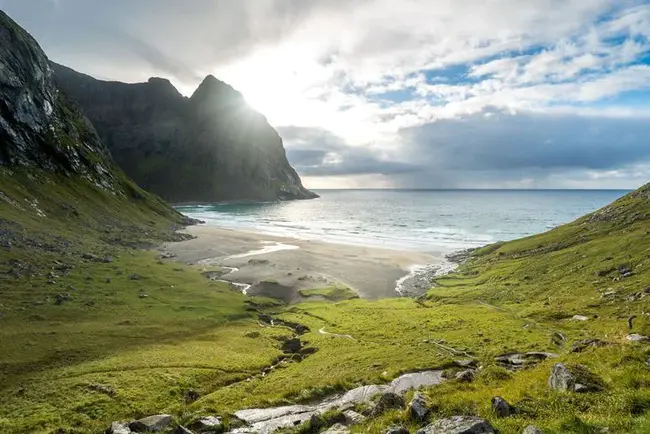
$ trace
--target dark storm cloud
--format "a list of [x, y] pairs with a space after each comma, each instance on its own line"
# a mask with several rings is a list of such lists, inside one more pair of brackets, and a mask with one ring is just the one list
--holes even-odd
[[299, 173], [309, 176], [330, 176], [375, 174], [392, 175], [402, 173], [416, 172], [421, 169], [415, 164], [385, 160], [377, 157], [377, 152], [368, 146], [360, 147], [348, 146], [341, 138], [324, 129], [304, 127], [281, 127], [279, 131], [285, 142], [289, 160]]
[[[370, 149], [347, 146], [344, 141], [326, 131], [310, 128], [282, 128], [281, 133], [289, 143], [288, 154], [292, 162], [306, 175], [317, 176], [366, 174], [381, 174], [390, 176], [397, 186], [405, 187], [446, 188], [465, 186], [477, 186], [528, 179], [543, 180], [552, 174], [590, 171], [616, 170], [636, 164], [650, 162], [650, 118], [635, 118], [583, 116], [572, 114], [559, 115], [534, 113], [507, 114], [491, 112], [452, 120], [443, 120], [417, 127], [402, 130], [403, 162], [392, 162], [376, 158]], [[332, 154], [339, 158], [335, 164], [327, 163], [327, 157]]]

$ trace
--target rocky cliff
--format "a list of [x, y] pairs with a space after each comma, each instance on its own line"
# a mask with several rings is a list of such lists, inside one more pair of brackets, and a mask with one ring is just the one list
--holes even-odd
[[[117, 167], [89, 121], [84, 116], [81, 110], [58, 89], [54, 80], [54, 74], [48, 59], [36, 41], [4, 13], [0, 11], [0, 209], [3, 220], [18, 220], [21, 216], [10, 211], [38, 210], [37, 215], [41, 217], [83, 207], [104, 219], [109, 212], [108, 202], [133, 207], [135, 217], [129, 224], [162, 217], [164, 221], [183, 222], [183, 217], [156, 197], [140, 189]], [[89, 226], [88, 219], [78, 223]], [[52, 212], [44, 212], [49, 207]]]
[[313, 198], [317, 196], [303, 187], [300, 178], [288, 162], [281, 138], [263, 116], [248, 106], [241, 94], [228, 85], [209, 75], [190, 98], [183, 97], [168, 80], [153, 77], [146, 83], [129, 84], [101, 81], [60, 65], [52, 64], [59, 86], [71, 97], [80, 103], [120, 167], [142, 187], [172, 202], [202, 202], [244, 200], [284, 200]]

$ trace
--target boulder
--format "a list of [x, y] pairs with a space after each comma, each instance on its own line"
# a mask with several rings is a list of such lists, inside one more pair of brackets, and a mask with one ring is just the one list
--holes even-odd
[[571, 319], [571, 320], [576, 321], [588, 321], [589, 319], [589, 317], [582, 315], [574, 315]]
[[539, 429], [536, 427], [532, 425], [528, 425], [524, 430], [522, 434], [543, 434], [543, 432]]
[[570, 351], [573, 352], [581, 352], [589, 348], [597, 348], [607, 346], [612, 344], [598, 339], [585, 339], [576, 342], [572, 345]]
[[455, 376], [456, 379], [462, 382], [471, 382], [474, 380], [475, 372], [474, 370], [463, 370], [465, 371], [458, 372]]
[[159, 415], [154, 415], [150, 416], [134, 421], [129, 424], [129, 429], [136, 432], [157, 432], [161, 431], [167, 427], [171, 422], [171, 416], [166, 414], [161, 414]]
[[207, 417], [202, 417], [191, 424], [189, 427], [200, 432], [208, 430], [213, 431], [219, 430], [223, 427], [222, 424], [221, 418], [212, 416], [205, 416]]
[[350, 432], [348, 428], [345, 426], [341, 424], [336, 424], [331, 427], [322, 433], [323, 434], [346, 434]]
[[454, 360], [453, 364], [457, 367], [466, 369], [469, 368], [473, 368], [477, 367], [477, 363], [476, 360], [470, 359], [462, 359], [460, 360]]
[[455, 416], [453, 417], [439, 420], [417, 431], [416, 434], [493, 434], [497, 431], [485, 420], [477, 417], [469, 416]]
[[496, 415], [497, 417], [504, 418], [509, 416], [514, 413], [512, 406], [504, 399], [498, 396], [492, 398], [491, 402], [491, 406], [492, 410]]
[[638, 334], [631, 334], [627, 336], [627, 340], [633, 342], [641, 342], [646, 343], [650, 342], [650, 337]]
[[351, 410], [347, 410], [342, 412], [345, 419], [345, 424], [348, 425], [354, 425], [363, 423], [366, 419], [366, 417], [355, 411]]
[[377, 403], [373, 409], [371, 415], [373, 416], [377, 416], [383, 413], [388, 410], [399, 409], [403, 409], [405, 406], [405, 401], [403, 397], [395, 393], [391, 392], [387, 392], [381, 395]]
[[409, 430], [407, 428], [400, 426], [392, 426], [394, 427], [390, 427], [381, 434], [409, 434]]
[[500, 355], [495, 357], [495, 361], [501, 366], [507, 369], [514, 370], [522, 369], [548, 359], [551, 358], [557, 358], [556, 354], [544, 352], [529, 352], [525, 353], [509, 353]]
[[554, 390], [576, 392], [580, 393], [589, 392], [596, 392], [602, 390], [604, 386], [602, 380], [590, 372], [585, 367], [580, 365], [572, 366], [570, 369], [561, 363], [555, 363], [548, 381], [549, 387]]
[[106, 431], [106, 434], [132, 434], [132, 431], [130, 430], [127, 422], [112, 422], [110, 426]]
[[178, 426], [173, 432], [172, 430], [172, 434], [194, 434], [193, 432], [186, 428], [182, 426]]
[[410, 417], [415, 420], [421, 422], [426, 420], [430, 413], [425, 396], [420, 393], [416, 392], [413, 398], [408, 405], [408, 409]]

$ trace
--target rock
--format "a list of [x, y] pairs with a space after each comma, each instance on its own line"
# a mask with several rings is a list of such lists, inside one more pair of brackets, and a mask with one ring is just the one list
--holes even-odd
[[106, 256], [103, 258], [103, 262], [106, 263], [111, 263], [112, 261], [112, 257], [110, 256]]
[[139, 294], [139, 298], [144, 299], [144, 298], [148, 298], [149, 297], [147, 293], [143, 291], [142, 290]]
[[301, 324], [297, 324], [295, 327], [295, 332], [299, 335], [301, 335], [309, 331], [310, 330], [308, 327]]
[[471, 382], [474, 380], [475, 372], [474, 370], [463, 370], [465, 371], [458, 372], [455, 376], [455, 377], [458, 381], [465, 382]]
[[400, 426], [394, 426], [390, 427], [381, 434], [410, 434], [408, 429], [404, 427]]
[[184, 427], [179, 425], [173, 432], [172, 430], [172, 434], [194, 434], [193, 432], [188, 429]]
[[603, 347], [610, 345], [610, 343], [597, 339], [585, 339], [574, 343], [571, 347], [570, 352], [581, 352], [590, 347], [596, 348]]
[[130, 280], [140, 280], [141, 278], [142, 277], [135, 273], [130, 276]]
[[410, 417], [415, 420], [419, 422], [424, 422], [427, 418], [429, 416], [430, 412], [425, 396], [420, 393], [416, 392], [412, 400], [408, 405], [408, 409]]
[[650, 337], [638, 334], [631, 334], [627, 336], [627, 340], [633, 342], [641, 342], [646, 343], [650, 342]]
[[132, 432], [129, 428], [128, 423], [124, 422], [112, 422], [110, 427], [106, 430], [106, 434], [132, 434]]
[[67, 294], [57, 294], [55, 298], [55, 303], [56, 305], [60, 305], [64, 303], [65, 301], [69, 301], [73, 299], [73, 297], [69, 294], [65, 293]]
[[473, 368], [477, 367], [477, 363], [476, 360], [470, 359], [463, 359], [459, 360], [454, 360], [453, 364], [457, 367], [462, 368]]
[[89, 253], [84, 253], [82, 256], [82, 258], [90, 261], [97, 262], [101, 262], [102, 260], [96, 255]]
[[221, 418], [212, 416], [207, 416], [199, 419], [192, 423], [189, 427], [200, 432], [209, 430], [210, 431], [216, 431], [221, 430], [223, 426], [222, 423]]
[[503, 418], [508, 417], [513, 413], [513, 409], [507, 401], [501, 397], [497, 396], [492, 398], [491, 402], [491, 406], [492, 410], [498, 417]]
[[110, 277], [106, 277], [106, 283], [111, 283], [111, 279]]
[[350, 432], [348, 428], [346, 426], [337, 423], [325, 431], [322, 432], [322, 434], [346, 434]]
[[378, 401], [373, 409], [371, 413], [372, 416], [377, 416], [383, 413], [388, 410], [399, 409], [403, 409], [405, 406], [405, 401], [403, 397], [395, 393], [391, 392], [386, 392], [381, 395]]
[[588, 321], [589, 319], [589, 317], [581, 315], [575, 315], [570, 319], [573, 321]]
[[366, 419], [366, 417], [355, 411], [351, 410], [346, 410], [342, 413], [343, 415], [345, 420], [345, 424], [348, 425], [354, 425], [363, 423]]
[[90, 384], [88, 387], [89, 389], [112, 397], [116, 395], [116, 393], [115, 389], [110, 386], [107, 386], [99, 384]]
[[524, 430], [522, 434], [544, 434], [541, 430], [536, 427], [532, 425], [528, 425]]
[[185, 395], [185, 401], [189, 403], [193, 402], [199, 399], [200, 395], [196, 390], [191, 389], [187, 391]]
[[134, 421], [129, 424], [129, 428], [133, 431], [141, 433], [148, 432], [157, 432], [161, 431], [167, 427], [171, 422], [171, 416], [166, 414], [161, 414], [159, 415], [154, 415], [150, 416]]
[[532, 365], [534, 365], [549, 358], [557, 358], [557, 354], [542, 352], [528, 352], [526, 353], [509, 353], [497, 356], [494, 360], [501, 366], [513, 370], [522, 369]]
[[548, 382], [550, 388], [554, 390], [564, 391], [568, 391], [573, 390], [575, 384], [573, 376], [570, 372], [564, 365], [560, 363], [556, 363], [553, 368], [550, 376]]
[[568, 391], [581, 393], [588, 392], [596, 392], [602, 390], [604, 386], [602, 381], [584, 367], [580, 365], [572, 366], [571, 370], [561, 363], [556, 363], [553, 368], [550, 376], [548, 382], [550, 388], [559, 391]]
[[301, 350], [302, 346], [300, 339], [295, 338], [287, 340], [283, 343], [282, 348], [281, 348], [283, 352], [293, 354], [297, 353]]
[[429, 425], [424, 428], [417, 431], [416, 434], [493, 434], [497, 431], [485, 420], [477, 417], [469, 416], [455, 416], [453, 417], [439, 420], [434, 423]]

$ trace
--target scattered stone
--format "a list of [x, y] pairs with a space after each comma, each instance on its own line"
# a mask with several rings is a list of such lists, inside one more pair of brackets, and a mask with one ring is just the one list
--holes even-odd
[[191, 389], [186, 392], [185, 397], [186, 402], [190, 403], [195, 401], [199, 399], [200, 395], [196, 390]]
[[218, 417], [209, 416], [203, 417], [197, 420], [189, 427], [200, 432], [203, 431], [217, 431], [223, 429], [221, 418]]
[[568, 391], [581, 393], [588, 392], [596, 392], [602, 390], [604, 386], [603, 382], [596, 376], [590, 372], [584, 367], [580, 365], [572, 366], [570, 370], [563, 363], [555, 363], [548, 381], [549, 387], [554, 390], [563, 391]]
[[429, 425], [424, 428], [417, 431], [416, 434], [493, 434], [497, 431], [485, 420], [477, 417], [469, 416], [455, 416], [453, 417], [439, 420], [434, 423]]
[[103, 260], [104, 263], [111, 263], [112, 261], [112, 257], [110, 256], [105, 256]]
[[405, 406], [405, 401], [403, 397], [395, 393], [391, 392], [386, 392], [381, 395], [378, 401], [370, 414], [374, 417], [382, 414], [388, 410], [399, 409], [403, 409]]
[[513, 408], [506, 400], [501, 397], [497, 396], [492, 398], [491, 403], [491, 407], [493, 411], [498, 417], [503, 418], [508, 417], [514, 413]]
[[404, 427], [400, 426], [392, 426], [394, 427], [390, 427], [381, 434], [410, 434], [408, 429]]
[[366, 417], [352, 410], [347, 410], [342, 412], [345, 419], [345, 424], [348, 425], [354, 425], [363, 423], [366, 419]]
[[89, 389], [112, 397], [116, 395], [116, 393], [115, 389], [110, 386], [107, 386], [99, 384], [90, 384], [88, 387]]
[[176, 255], [170, 252], [164, 252], [157, 257], [160, 259], [170, 259], [176, 257]]
[[536, 364], [550, 358], [557, 358], [557, 354], [542, 352], [529, 352], [525, 353], [508, 353], [495, 357], [496, 362], [502, 367], [512, 370], [522, 369]]
[[415, 420], [420, 422], [424, 422], [427, 418], [429, 416], [430, 412], [425, 396], [418, 392], [416, 392], [412, 400], [408, 405], [408, 409], [410, 417]]
[[144, 298], [148, 298], [149, 297], [147, 293], [143, 291], [142, 290], [139, 294], [139, 298], [144, 299]]
[[522, 434], [543, 434], [543, 432], [539, 429], [536, 427], [532, 425], [528, 425], [524, 430]]
[[60, 305], [64, 303], [65, 301], [69, 301], [73, 299], [73, 297], [69, 294], [65, 293], [67, 294], [57, 294], [55, 298], [55, 305]]
[[588, 321], [589, 319], [589, 317], [581, 315], [575, 315], [570, 319], [573, 321]]
[[49, 285], [55, 285], [56, 283], [56, 281], [54, 280], [48, 280], [47, 283]]
[[105, 280], [107, 284], [110, 283], [111, 283], [111, 279], [110, 277], [106, 277], [106, 280]]
[[128, 425], [128, 423], [124, 422], [112, 422], [110, 426], [106, 431], [107, 434], [132, 434], [132, 432]]
[[89, 260], [95, 262], [101, 262], [102, 260], [97, 256], [93, 254], [89, 253], [84, 253], [82, 256], [83, 259]]
[[470, 359], [463, 359], [461, 360], [454, 360], [453, 364], [457, 367], [462, 368], [473, 368], [477, 367], [477, 363], [476, 360]]
[[250, 259], [248, 262], [248, 264], [253, 266], [262, 265], [267, 265], [270, 263], [269, 260], [263, 259]]
[[570, 352], [581, 352], [591, 347], [596, 348], [604, 347], [612, 344], [608, 343], [610, 342], [606, 342], [599, 339], [585, 339], [574, 343], [571, 347]]
[[455, 377], [458, 381], [465, 382], [471, 382], [474, 380], [475, 372], [474, 370], [463, 370], [465, 371], [458, 372], [455, 376]]
[[346, 426], [337, 423], [325, 431], [322, 432], [322, 434], [346, 434], [350, 432], [348, 428]]
[[167, 427], [171, 422], [171, 416], [166, 414], [161, 414], [159, 415], [154, 415], [150, 416], [131, 422], [128, 427], [133, 431], [138, 432], [146, 432], [150, 431], [157, 432], [161, 431]]
[[282, 351], [286, 353], [290, 353], [292, 354], [297, 353], [301, 350], [302, 346], [300, 339], [294, 338], [292, 339], [286, 340], [282, 346]]
[[650, 342], [650, 337], [638, 334], [631, 334], [627, 336], [627, 340], [633, 342], [642, 342], [646, 343]]
[[260, 332], [254, 331], [253, 332], [249, 332], [244, 335], [245, 337], [255, 339], [259, 338], [261, 336]]
[[295, 332], [300, 335], [301, 335], [309, 331], [310, 330], [308, 327], [301, 324], [297, 324], [295, 327]]
[[172, 430], [172, 434], [194, 434], [193, 432], [188, 429], [184, 427], [179, 425], [173, 432]]
[[142, 277], [135, 273], [130, 276], [130, 280], [140, 280], [141, 278]]

